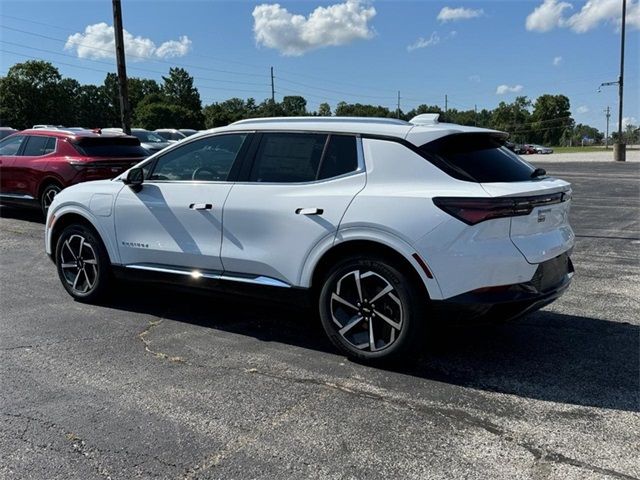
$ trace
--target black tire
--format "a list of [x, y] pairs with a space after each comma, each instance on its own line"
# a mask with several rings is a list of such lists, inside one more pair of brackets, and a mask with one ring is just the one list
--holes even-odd
[[[414, 278], [395, 266], [392, 262], [382, 257], [362, 256], [353, 256], [340, 261], [327, 274], [319, 296], [319, 310], [322, 325], [330, 340], [342, 353], [351, 358], [362, 362], [380, 364], [396, 363], [401, 360], [411, 360], [416, 354], [423, 341], [428, 299], [425, 291], [415, 284]], [[360, 279], [361, 295], [357, 294], [356, 277]], [[348, 302], [350, 306], [336, 299], [334, 294]], [[381, 292], [389, 288], [394, 289], [381, 296]], [[340, 332], [350, 325], [354, 325], [344, 333]], [[388, 320], [395, 320], [396, 329]], [[370, 335], [373, 329], [373, 349]], [[369, 346], [362, 347], [367, 341]], [[358, 321], [361, 316], [364, 320]]]
[[91, 228], [82, 224], [72, 224], [65, 228], [58, 239], [55, 252], [56, 266], [60, 280], [67, 291], [74, 299], [82, 302], [93, 303], [104, 297], [109, 288], [110, 280], [110, 262], [105, 247], [96, 232]]
[[40, 195], [40, 205], [43, 213], [45, 217], [46, 217], [49, 206], [54, 197], [63, 189], [59, 184], [55, 183], [48, 183], [43, 189]]

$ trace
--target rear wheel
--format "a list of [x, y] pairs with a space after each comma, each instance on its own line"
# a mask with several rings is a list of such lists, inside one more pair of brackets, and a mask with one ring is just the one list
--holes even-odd
[[50, 205], [57, 194], [62, 190], [61, 186], [55, 183], [50, 183], [44, 187], [40, 196], [40, 201], [42, 212], [46, 216]]
[[415, 353], [421, 342], [426, 310], [426, 299], [422, 290], [418, 288], [412, 278], [383, 258], [359, 257], [351, 257], [342, 261], [328, 272], [320, 295], [319, 302], [321, 321], [326, 333], [334, 344], [349, 357], [366, 362], [390, 362], [406, 358]]
[[107, 253], [101, 241], [93, 230], [83, 224], [73, 224], [64, 229], [58, 240], [56, 248], [56, 264], [59, 277], [64, 287], [71, 296], [80, 301], [87, 302], [94, 302], [106, 293], [109, 282], [109, 261]]

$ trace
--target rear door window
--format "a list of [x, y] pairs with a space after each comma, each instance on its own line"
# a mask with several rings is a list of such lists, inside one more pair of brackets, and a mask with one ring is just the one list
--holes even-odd
[[315, 180], [322, 156], [327, 138], [326, 134], [271, 133], [265, 133], [262, 138], [250, 175], [250, 181], [256, 182], [285, 183], [307, 182]]
[[21, 155], [24, 156], [41, 156], [46, 155], [47, 151], [47, 145], [51, 137], [43, 136], [33, 136], [28, 136], [25, 146]]
[[424, 145], [419, 150], [433, 163], [448, 174], [457, 179], [482, 183], [501, 182], [515, 182], [531, 180], [535, 168], [504, 146], [504, 141], [499, 137], [491, 134], [481, 133], [462, 133], [447, 136]]
[[328, 179], [346, 174], [357, 170], [358, 166], [356, 137], [352, 135], [341, 135], [314, 133], [264, 133], [260, 142], [249, 177], [251, 182], [274, 183], [297, 183]]
[[349, 135], [331, 135], [323, 157], [318, 175], [318, 179], [325, 179], [340, 176], [355, 171], [358, 167], [357, 150], [356, 137]]

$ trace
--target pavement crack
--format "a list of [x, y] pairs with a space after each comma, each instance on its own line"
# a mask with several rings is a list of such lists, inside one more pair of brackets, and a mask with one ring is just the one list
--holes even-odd
[[262, 371], [252, 368], [244, 369], [245, 373], [255, 374], [290, 382], [316, 385], [326, 388], [340, 391], [346, 394], [381, 402], [395, 409], [403, 408], [433, 415], [439, 415], [451, 421], [462, 423], [474, 428], [479, 428], [493, 435], [501, 438], [528, 451], [537, 461], [541, 461], [572, 466], [615, 478], [629, 480], [640, 480], [639, 478], [615, 470], [599, 467], [583, 461], [569, 457], [563, 454], [518, 439], [511, 435], [502, 427], [488, 420], [478, 417], [459, 409], [428, 405], [407, 399], [388, 396], [377, 393], [368, 392], [357, 388], [349, 387], [336, 383], [313, 378], [301, 378]]
[[161, 319], [149, 321], [147, 327], [141, 332], [137, 335], [143, 344], [146, 352], [149, 353], [155, 357], [160, 359], [165, 360], [176, 363], [181, 363], [188, 364], [188, 362], [183, 358], [179, 356], [172, 356], [163, 352], [155, 350], [151, 348], [151, 341], [147, 337], [151, 332], [151, 331], [164, 322], [164, 319]]
[[102, 464], [102, 462], [98, 457], [101, 453], [97, 448], [88, 446], [85, 441], [73, 433], [68, 431], [56, 423], [19, 413], [13, 413], [1, 412], [3, 416], [25, 420], [26, 424], [24, 428], [18, 437], [20, 440], [29, 444], [34, 448], [38, 446], [31, 440], [27, 438], [26, 434], [31, 423], [37, 423], [49, 429], [53, 429], [63, 434], [64, 439], [69, 442], [74, 453], [82, 455], [91, 465], [97, 474], [109, 480], [112, 478], [109, 472]]

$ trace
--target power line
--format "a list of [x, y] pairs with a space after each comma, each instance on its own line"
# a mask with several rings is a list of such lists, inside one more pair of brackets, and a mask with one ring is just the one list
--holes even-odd
[[[76, 56], [50, 50], [35, 47], [25, 46], [18, 43], [6, 41], [0, 39], [0, 43], [1, 43], [37, 51], [43, 52], [68, 58], [77, 59]], [[213, 78], [197, 76], [193, 76], [194, 79], [214, 82], [246, 85], [263, 87], [268, 85], [266, 83], [246, 82], [234, 80], [225, 80]], [[127, 69], [134, 70], [164, 75], [168, 73], [165, 71], [156, 70], [134, 66], [128, 66]], [[83, 60], [110, 66], [112, 67], [114, 63], [92, 59], [83, 59]]]
[[[80, 65], [76, 65], [68, 63], [58, 61], [55, 63], [77, 69], [93, 71], [101, 73], [115, 73], [109, 70], [103, 70]], [[231, 88], [207, 86], [199, 86], [198, 89], [213, 90], [219, 90], [239, 92], [248, 93], [259, 93], [255, 90], [251, 90]], [[0, 52], [16, 55], [22, 57], [32, 59], [39, 60], [42, 58], [22, 53], [4, 49], [0, 49]], [[259, 85], [265, 87], [266, 92], [267, 85]]]

